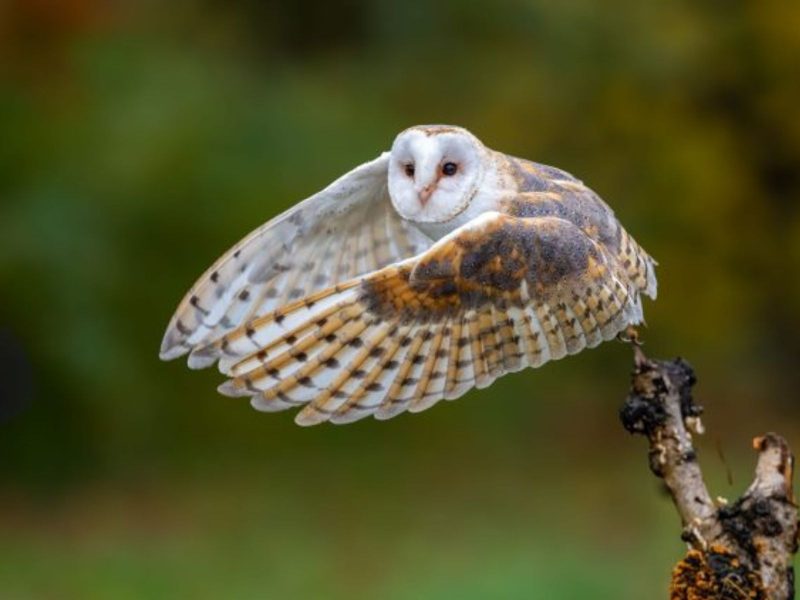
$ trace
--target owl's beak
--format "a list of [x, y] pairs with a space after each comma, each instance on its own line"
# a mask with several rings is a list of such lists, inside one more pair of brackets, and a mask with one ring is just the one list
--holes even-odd
[[427, 203], [430, 197], [435, 190], [437, 184], [433, 183], [435, 184], [430, 184], [422, 188], [418, 193], [418, 197], [421, 204], [424, 207]]

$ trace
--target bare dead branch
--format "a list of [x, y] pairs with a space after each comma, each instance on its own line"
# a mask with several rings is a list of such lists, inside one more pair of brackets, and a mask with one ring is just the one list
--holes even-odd
[[792, 494], [793, 457], [786, 441], [776, 434], [769, 433], [754, 440], [754, 448], [759, 452], [754, 481], [743, 496], [730, 505], [714, 502], [704, 482], [691, 436], [704, 433], [701, 421], [702, 407], [694, 402], [691, 391], [695, 378], [692, 368], [685, 360], [657, 361], [647, 358], [638, 345], [634, 344], [635, 363], [630, 394], [620, 412], [622, 423], [629, 432], [646, 436], [649, 442], [649, 461], [652, 472], [663, 480], [677, 509], [683, 525], [682, 537], [690, 546], [689, 554], [674, 568], [671, 595], [672, 600], [731, 599], [786, 600], [794, 598], [794, 577], [792, 559], [797, 550], [798, 512]]

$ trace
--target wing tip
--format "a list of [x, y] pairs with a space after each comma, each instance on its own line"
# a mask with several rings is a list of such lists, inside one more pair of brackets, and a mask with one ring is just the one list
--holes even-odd
[[250, 395], [253, 393], [238, 385], [235, 380], [231, 379], [224, 382], [217, 387], [217, 392], [222, 395], [227, 397], [236, 398]]
[[374, 412], [370, 409], [364, 409], [352, 408], [342, 412], [337, 411], [333, 413], [324, 412], [319, 410], [312, 405], [307, 405], [302, 410], [297, 413], [294, 420], [297, 425], [303, 427], [308, 427], [320, 424], [326, 422], [336, 425], [349, 424], [369, 416]]
[[657, 280], [653, 274], [652, 279], [648, 283], [647, 287], [644, 293], [653, 300], [656, 300], [657, 298], [658, 287]]
[[329, 420], [330, 416], [329, 414], [322, 412], [316, 409], [311, 405], [307, 405], [295, 415], [294, 421], [296, 425], [303, 427], [308, 427], [320, 424]]
[[188, 353], [190, 349], [186, 343], [186, 337], [180, 330], [173, 317], [168, 326], [162, 339], [159, 352], [159, 358], [164, 361], [173, 360]]
[[646, 256], [647, 264], [647, 277], [646, 286], [643, 293], [653, 300], [656, 300], [658, 284], [657, 277], [655, 271], [658, 263], [655, 259], [648, 255]]
[[180, 342], [176, 343], [169, 342], [166, 338], [160, 347], [159, 356], [160, 360], [165, 361], [170, 361], [180, 357], [188, 353], [189, 349], [184, 346]]
[[267, 413], [274, 413], [283, 411], [291, 408], [291, 405], [286, 403], [266, 400], [262, 395], [256, 395], [251, 397], [250, 402], [251, 407], [258, 412]]
[[159, 358], [163, 361], [170, 361], [188, 354], [187, 364], [190, 369], [197, 370], [206, 368], [214, 364], [219, 358], [219, 354], [213, 343], [200, 346], [191, 344], [186, 336], [178, 328], [171, 324], [165, 333], [160, 347]]
[[406, 407], [398, 403], [383, 403], [377, 407], [373, 414], [374, 418], [379, 421], [385, 421], [393, 418], [405, 412]]
[[187, 362], [189, 369], [196, 370], [204, 369], [213, 365], [219, 358], [218, 354], [213, 346], [207, 346], [193, 350], [189, 355]]
[[374, 414], [374, 408], [362, 408], [357, 406], [353, 406], [345, 410], [335, 412], [330, 418], [330, 422], [336, 425], [350, 424], [364, 419]]

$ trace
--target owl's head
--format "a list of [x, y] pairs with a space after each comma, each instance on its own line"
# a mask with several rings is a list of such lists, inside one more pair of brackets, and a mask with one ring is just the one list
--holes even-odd
[[479, 140], [465, 129], [451, 126], [434, 125], [413, 127], [399, 133], [392, 146], [388, 171], [388, 189], [394, 207], [403, 218], [420, 223], [441, 223], [451, 220], [465, 210], [476, 193], [483, 175], [485, 148]]

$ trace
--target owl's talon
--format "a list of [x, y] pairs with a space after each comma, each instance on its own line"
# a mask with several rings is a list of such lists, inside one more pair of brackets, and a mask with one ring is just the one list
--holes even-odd
[[643, 343], [635, 326], [629, 325], [624, 331], [620, 332], [617, 336], [618, 340], [624, 343], [629, 343], [637, 347], [641, 347]]

